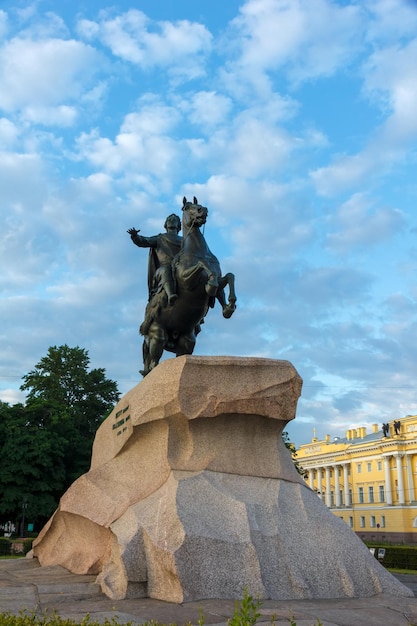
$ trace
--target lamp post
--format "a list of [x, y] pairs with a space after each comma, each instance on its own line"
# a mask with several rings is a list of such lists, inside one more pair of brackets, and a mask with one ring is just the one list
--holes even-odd
[[21, 532], [21, 537], [24, 537], [25, 535], [25, 515], [27, 508], [28, 504], [26, 500], [27, 499], [23, 499], [22, 504], [22, 513]]

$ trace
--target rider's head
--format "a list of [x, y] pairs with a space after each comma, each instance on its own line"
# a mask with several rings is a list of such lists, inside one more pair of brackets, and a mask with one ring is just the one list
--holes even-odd
[[178, 215], [174, 214], [170, 214], [166, 219], [164, 224], [164, 228], [168, 230], [168, 228], [175, 228], [177, 232], [178, 233], [181, 229], [181, 221]]

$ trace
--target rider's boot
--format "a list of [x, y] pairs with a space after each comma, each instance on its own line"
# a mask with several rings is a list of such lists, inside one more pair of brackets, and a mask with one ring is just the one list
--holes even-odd
[[178, 296], [174, 291], [172, 286], [169, 281], [166, 281], [164, 285], [165, 291], [167, 295], [168, 299], [168, 303], [170, 307], [171, 306], [177, 301], [178, 297]]

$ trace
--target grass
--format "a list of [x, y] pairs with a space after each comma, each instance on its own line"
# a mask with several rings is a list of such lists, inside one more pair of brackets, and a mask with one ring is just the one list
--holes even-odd
[[413, 575], [417, 575], [417, 570], [404, 569], [398, 568], [393, 568], [389, 567], [391, 568], [386, 568], [388, 571], [394, 574], [396, 573], [400, 574]]
[[[76, 621], [69, 619], [65, 619], [56, 614], [47, 615], [27, 614], [22, 612], [18, 615], [13, 615], [9, 613], [0, 613], [0, 626], [134, 626], [134, 622], [121, 622], [115, 617], [98, 622], [90, 619], [89, 613], [80, 621]], [[257, 621], [253, 621], [254, 615], [251, 611], [249, 615], [244, 610], [237, 609], [232, 617], [228, 621], [228, 626], [254, 626]], [[141, 623], [141, 626], [179, 626], [174, 623], [165, 624], [154, 620], [150, 620]], [[200, 612], [200, 617], [197, 623], [198, 626], [205, 626], [204, 615]], [[289, 626], [298, 626], [291, 614], [288, 619]], [[273, 615], [269, 626], [275, 626], [275, 619]], [[310, 626], [323, 626], [321, 621], [318, 619], [316, 624]], [[194, 626], [189, 622], [183, 626]], [[262, 622], [262, 626], [266, 626], [268, 622]], [[256, 620], [260, 615], [258, 613]]]

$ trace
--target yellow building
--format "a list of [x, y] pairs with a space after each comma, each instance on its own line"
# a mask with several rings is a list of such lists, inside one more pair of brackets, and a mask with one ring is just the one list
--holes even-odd
[[417, 543], [417, 415], [391, 421], [387, 424], [385, 433], [374, 423], [368, 435], [364, 427], [348, 430], [345, 437], [330, 439], [329, 435], [321, 441], [314, 437], [310, 443], [301, 445], [297, 452], [297, 460], [305, 472], [305, 480], [336, 516], [344, 520], [363, 540], [402, 543]]

